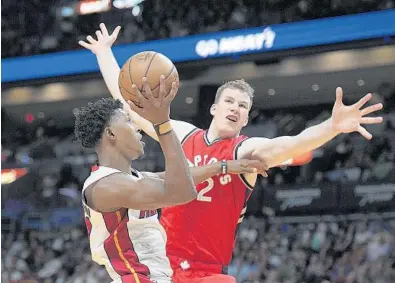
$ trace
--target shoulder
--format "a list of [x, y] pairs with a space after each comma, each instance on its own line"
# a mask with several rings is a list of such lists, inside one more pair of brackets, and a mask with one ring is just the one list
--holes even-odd
[[123, 188], [127, 186], [129, 191], [136, 187], [138, 185], [139, 179], [135, 178], [128, 174], [121, 172], [116, 172], [112, 174], [102, 178], [90, 186], [92, 191], [96, 196], [105, 197], [115, 197], [118, 195], [123, 193]]
[[140, 186], [138, 178], [134, 178], [128, 174], [121, 172], [116, 172], [112, 174], [102, 178], [88, 186], [84, 192], [84, 196], [85, 196], [89, 206], [95, 210], [101, 212], [109, 212], [114, 211], [122, 207], [124, 203], [120, 200], [124, 200], [135, 194]]
[[[234, 153], [233, 158], [234, 160], [245, 159], [251, 159], [251, 153], [249, 153], [248, 148], [252, 147], [251, 145], [255, 144], [254, 138], [250, 138], [246, 136], [240, 136], [234, 140]], [[243, 174], [239, 175], [240, 178], [243, 183], [250, 191], [253, 190], [257, 179], [257, 174], [255, 173], [252, 173], [248, 174]]]
[[253, 137], [251, 138], [247, 138], [239, 142], [235, 151], [235, 159], [240, 159], [245, 158], [250, 159], [253, 152], [255, 148], [260, 147], [264, 144], [270, 141], [270, 139], [258, 137]]
[[199, 128], [194, 125], [187, 122], [176, 120], [171, 120], [171, 123], [174, 131], [181, 143], [182, 143], [192, 134], [197, 130], [199, 130]]

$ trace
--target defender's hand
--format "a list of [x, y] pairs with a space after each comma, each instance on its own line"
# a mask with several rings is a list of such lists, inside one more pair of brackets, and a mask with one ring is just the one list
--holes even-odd
[[227, 172], [229, 173], [236, 174], [255, 173], [260, 174], [265, 177], [269, 177], [268, 176], [266, 172], [269, 169], [267, 165], [262, 162], [258, 160], [241, 159], [237, 160], [231, 160], [227, 161]]
[[141, 116], [149, 121], [154, 124], [158, 124], [169, 120], [170, 112], [170, 106], [171, 102], [174, 98], [178, 90], [178, 84], [173, 81], [171, 90], [169, 94], [166, 93], [165, 88], [165, 76], [162, 75], [160, 78], [160, 89], [158, 97], [156, 99], [153, 95], [146, 77], [142, 78], [143, 90], [144, 96], [139, 90], [136, 85], [132, 85], [132, 90], [138, 100], [137, 104], [132, 101], [127, 101], [132, 110]]
[[90, 35], [86, 38], [88, 42], [83, 41], [79, 41], [78, 43], [85, 48], [91, 51], [95, 54], [97, 55], [101, 52], [110, 49], [113, 44], [117, 38], [121, 28], [122, 27], [118, 26], [116, 28], [110, 36], [108, 32], [108, 31], [105, 25], [106, 24], [101, 23], [100, 26], [100, 30], [95, 31], [97, 38], [97, 40], [95, 39], [91, 36]]
[[382, 117], [364, 117], [364, 116], [382, 109], [383, 105], [380, 103], [361, 109], [372, 97], [371, 93], [367, 94], [356, 103], [352, 105], [348, 106], [344, 105], [342, 101], [343, 93], [342, 88], [338, 87], [336, 90], [336, 100], [332, 112], [332, 125], [334, 130], [338, 133], [349, 133], [357, 131], [364, 137], [369, 140], [372, 138], [372, 134], [371, 134], [360, 124], [376, 124], [384, 122]]

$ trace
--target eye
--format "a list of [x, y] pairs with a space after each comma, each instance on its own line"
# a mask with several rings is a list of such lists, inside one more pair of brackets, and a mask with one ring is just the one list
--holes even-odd
[[240, 107], [247, 109], [247, 105], [243, 104], [241, 104]]

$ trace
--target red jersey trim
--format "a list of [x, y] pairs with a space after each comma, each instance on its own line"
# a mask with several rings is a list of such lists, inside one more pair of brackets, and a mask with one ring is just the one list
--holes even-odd
[[89, 218], [85, 216], [84, 218], [86, 226], [87, 228], [88, 236], [89, 238], [92, 230], [92, 225]]
[[128, 214], [126, 213], [124, 220], [118, 210], [115, 214], [115, 219], [111, 219], [113, 225], [117, 224], [118, 226], [108, 239], [104, 243], [104, 249], [106, 253], [115, 272], [121, 276], [132, 275], [136, 283], [140, 283], [138, 274], [143, 274], [147, 276], [150, 274], [149, 269], [146, 265], [141, 264], [139, 261], [138, 256], [134, 249], [133, 245], [126, 227], [123, 227], [123, 229], [119, 229], [121, 225], [127, 225], [128, 219]]
[[[236, 160], [238, 159], [238, 157], [237, 155], [239, 147], [243, 144], [242, 143], [249, 139], [249, 137], [247, 137], [239, 142], [235, 147], [233, 155], [235, 161]], [[248, 182], [244, 176], [245, 175], [238, 175], [243, 183], [244, 183], [249, 190], [254, 190], [254, 185], [252, 185]]]
[[181, 145], [185, 145], [184, 144], [188, 139], [190, 137], [197, 131], [201, 129], [198, 128], [196, 127], [190, 131], [181, 141], [181, 143], [180, 141]]

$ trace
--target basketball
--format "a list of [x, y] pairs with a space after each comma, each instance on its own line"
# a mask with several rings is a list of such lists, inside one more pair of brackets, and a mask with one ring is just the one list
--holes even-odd
[[172, 61], [161, 53], [150, 51], [146, 51], [144, 52], [138, 53], [130, 57], [122, 67], [119, 76], [119, 87], [122, 95], [126, 101], [130, 100], [138, 104], [140, 103], [132, 90], [132, 85], [135, 84], [144, 96], [142, 88], [142, 78], [146, 76], [154, 97], [158, 97], [159, 93], [160, 76], [164, 74], [165, 78], [166, 94], [170, 92], [172, 83], [174, 82], [179, 83], [179, 78], [177, 70]]

